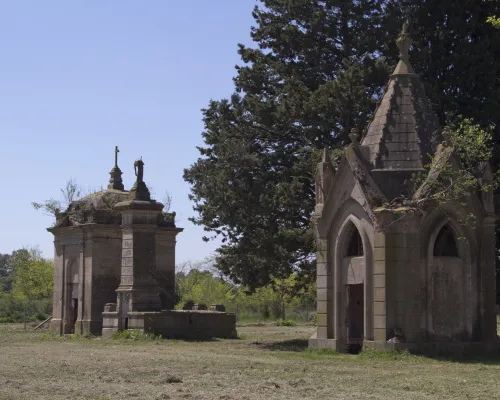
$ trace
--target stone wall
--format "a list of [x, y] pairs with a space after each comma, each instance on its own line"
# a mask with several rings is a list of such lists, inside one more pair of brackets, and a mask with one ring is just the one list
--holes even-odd
[[[172, 338], [198, 340], [208, 340], [215, 337], [220, 338], [237, 338], [236, 323], [236, 315], [233, 313], [229, 313], [213, 311], [183, 310], [169, 310], [158, 312], [132, 312], [128, 313], [128, 329], [161, 336], [165, 338]], [[103, 314], [103, 319], [104, 323], [102, 333], [104, 338], [111, 338], [112, 334], [118, 331], [118, 313], [114, 311], [117, 305], [107, 305], [106, 310]]]
[[175, 305], [175, 251], [177, 230], [166, 228], [159, 228], [156, 234], [156, 260], [157, 280], [159, 287], [163, 290], [160, 294], [162, 305], [162, 309], [167, 310], [173, 309]]
[[54, 256], [54, 283], [53, 306], [53, 316], [50, 327], [51, 332], [58, 334], [70, 333], [73, 329], [72, 322], [73, 317], [71, 307], [72, 285], [75, 280], [79, 285], [80, 280], [78, 272], [80, 268], [80, 257], [83, 241], [83, 235], [81, 230], [65, 229], [56, 236], [54, 242], [55, 249]]
[[[233, 313], [227, 313], [207, 311], [201, 311], [191, 310], [187, 311], [181, 310], [165, 311], [157, 314], [151, 313], [144, 313], [144, 332], [153, 333], [168, 338], [199, 339], [209, 339], [214, 337], [225, 338], [236, 338], [236, 315]], [[131, 312], [129, 322], [131, 330], [133, 328], [133, 316]]]
[[[89, 224], [84, 226], [59, 228], [54, 230], [55, 242], [53, 317], [51, 324], [51, 331], [57, 334], [62, 334], [75, 332], [83, 334], [87, 333], [100, 334], [102, 326], [102, 311], [106, 303], [116, 301], [116, 289], [119, 282], [121, 251], [121, 230], [119, 226], [110, 226]], [[72, 302], [75, 295], [78, 299], [78, 313], [76, 322], [73, 326], [73, 306]]]

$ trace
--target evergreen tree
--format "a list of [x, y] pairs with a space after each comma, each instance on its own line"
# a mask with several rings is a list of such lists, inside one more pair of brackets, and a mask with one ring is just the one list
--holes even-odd
[[205, 131], [203, 135], [206, 146], [199, 148], [201, 158], [185, 172], [185, 178], [192, 186], [191, 198], [199, 215], [192, 221], [205, 227], [206, 231], [221, 235], [224, 243], [216, 261], [217, 268], [237, 282], [253, 288], [267, 283], [273, 278], [288, 277], [293, 269], [312, 271], [314, 237], [310, 224], [314, 201], [314, 153], [326, 145], [333, 147], [344, 144], [351, 129], [365, 124], [389, 72], [385, 63], [376, 60], [375, 51], [380, 48], [382, 7], [379, 0], [344, 1], [265, 0], [262, 7], [256, 7], [253, 14], [257, 24], [250, 33], [258, 46], [257, 50], [240, 45], [239, 53], [245, 65], [238, 67], [235, 82], [235, 94], [229, 99], [211, 101], [204, 113]]
[[351, 128], [364, 128], [390, 72], [398, 59], [395, 40], [404, 20], [410, 20], [414, 44], [411, 57], [415, 70], [421, 73], [442, 124], [460, 115], [484, 126], [495, 125], [494, 139], [499, 143], [500, 93], [500, 32], [486, 21], [489, 15], [499, 15], [498, 2], [485, 3], [481, 0], [361, 0], [357, 1], [265, 0], [253, 13], [256, 23], [250, 33], [258, 48], [240, 47], [239, 51], [244, 65], [236, 68], [235, 92], [231, 98], [211, 102], [204, 111], [204, 146], [199, 148], [201, 157], [183, 175], [192, 187], [191, 198], [199, 215], [191, 220], [213, 235], [220, 235], [223, 240], [216, 263], [217, 268], [236, 282], [254, 288], [288, 276], [292, 271], [313, 272], [315, 245], [310, 222], [314, 204], [314, 180], [315, 156], [324, 145], [334, 148], [344, 145]]
[[[461, 115], [465, 118], [470, 118], [484, 127], [493, 124], [496, 128], [496, 140], [500, 142], [500, 32], [487, 22], [488, 16], [500, 14], [500, 2], [479, 0], [389, 0], [386, 10], [385, 25], [393, 38], [397, 33], [403, 20], [409, 21], [413, 43], [413, 49], [411, 53], [411, 61], [416, 71], [422, 75], [422, 80], [426, 86], [427, 94], [433, 103], [442, 125]], [[389, 46], [384, 50], [385, 55], [394, 60], [393, 47]]]

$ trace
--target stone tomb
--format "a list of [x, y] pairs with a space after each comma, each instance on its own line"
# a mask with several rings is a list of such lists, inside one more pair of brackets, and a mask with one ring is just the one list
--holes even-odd
[[[326, 148], [316, 176], [317, 282], [317, 332], [309, 341], [309, 346], [333, 348], [341, 352], [358, 351], [363, 347], [382, 349], [407, 349], [417, 352], [441, 352], [488, 351], [498, 346], [495, 309], [495, 217], [492, 193], [471, 193], [462, 204], [418, 203], [427, 197], [439, 170], [432, 169], [420, 187], [414, 193], [406, 184], [413, 174], [424, 172], [430, 153], [438, 160], [460, 169], [460, 161], [446, 140], [439, 133], [438, 121], [418, 75], [413, 71], [408, 54], [411, 41], [405, 27], [397, 42], [400, 52], [400, 60], [362, 140], [359, 144], [357, 131], [351, 134], [352, 144], [347, 147], [338, 168], [334, 169]], [[491, 182], [492, 175], [489, 163], [484, 163], [477, 177], [486, 183]], [[403, 195], [410, 200], [395, 207], [386, 206]], [[415, 212], [414, 203], [426, 204], [420, 212]], [[474, 223], [464, 223], [470, 215], [474, 215]]]
[[175, 213], [162, 213], [163, 204], [151, 199], [149, 191], [143, 180], [143, 161], [138, 159], [134, 164], [137, 180], [129, 192], [124, 190], [121, 177], [122, 173], [117, 164], [117, 149], [115, 149], [115, 163], [107, 190], [95, 193], [71, 204], [66, 211], [58, 216], [56, 226], [49, 229], [55, 238], [53, 317], [51, 323], [51, 331], [58, 334], [76, 333], [102, 335], [108, 339], [116, 330], [133, 329], [166, 337], [201, 339], [215, 337], [236, 338], [236, 315], [220, 311], [220, 307], [210, 311], [192, 310], [174, 311], [175, 289], [175, 251], [176, 235], [184, 229], [175, 227]]

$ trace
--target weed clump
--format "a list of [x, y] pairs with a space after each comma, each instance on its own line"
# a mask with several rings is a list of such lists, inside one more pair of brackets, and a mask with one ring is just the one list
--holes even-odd
[[294, 321], [290, 320], [277, 319], [276, 324], [278, 326], [287, 326], [292, 327], [296, 326], [296, 323]]
[[137, 330], [122, 330], [117, 332], [113, 333], [112, 338], [114, 340], [121, 340], [144, 341], [156, 341], [163, 340], [162, 336], [151, 334], [145, 333], [141, 331]]

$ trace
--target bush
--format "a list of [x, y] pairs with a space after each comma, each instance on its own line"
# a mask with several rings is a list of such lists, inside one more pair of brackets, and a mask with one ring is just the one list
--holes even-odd
[[278, 326], [287, 326], [291, 327], [296, 326], [296, 323], [294, 321], [290, 320], [277, 319], [276, 324]]
[[40, 312], [38, 312], [35, 316], [36, 320], [41, 322], [46, 320], [49, 316], [48, 314]]
[[8, 293], [0, 293], [0, 323], [20, 323], [24, 321], [24, 316], [25, 308], [26, 306], [26, 321], [31, 322], [42, 321], [52, 314], [52, 299], [48, 298], [34, 301], [32, 300], [25, 301], [17, 299]]

